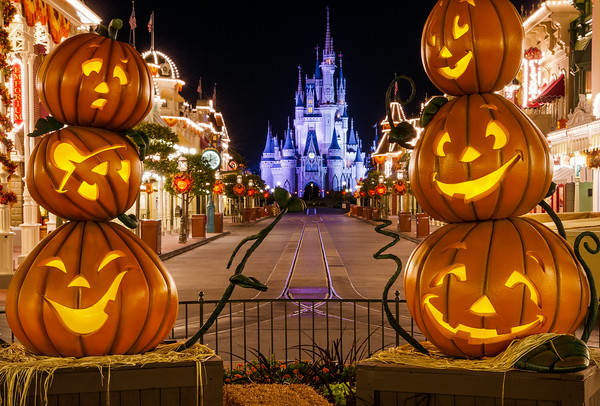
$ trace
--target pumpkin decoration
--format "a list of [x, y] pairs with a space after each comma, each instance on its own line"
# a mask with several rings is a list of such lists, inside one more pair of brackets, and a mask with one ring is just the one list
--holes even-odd
[[192, 189], [194, 185], [194, 181], [191, 175], [187, 173], [180, 172], [173, 176], [172, 183], [173, 189], [178, 193], [189, 193]]
[[528, 212], [545, 197], [552, 180], [553, 168], [547, 141], [537, 127], [511, 101], [492, 93], [483, 93], [455, 98], [443, 105], [424, 130], [412, 153], [409, 169], [412, 191], [424, 210], [434, 218], [447, 222], [483, 220], [518, 216]]
[[254, 196], [256, 192], [254, 188], [249, 188], [247, 192], [247, 193], [249, 197], [253, 197]]
[[94, 33], [84, 33], [67, 39], [59, 45], [44, 60], [40, 67], [37, 79], [37, 89], [41, 102], [54, 118], [60, 122], [71, 125], [99, 127], [116, 131], [131, 128], [143, 120], [152, 108], [153, 83], [151, 73], [141, 55], [131, 45]]
[[439, 229], [424, 240], [411, 255], [407, 264], [404, 283], [408, 307], [421, 332], [437, 347], [447, 355], [466, 357], [494, 356], [504, 350], [513, 339], [546, 332], [561, 333], [573, 333], [583, 320], [590, 300], [590, 290], [587, 278], [572, 249], [566, 241], [542, 224], [527, 218], [512, 218], [495, 220], [449, 224]]
[[376, 194], [380, 196], [382, 196], [386, 194], [387, 192], [387, 186], [384, 184], [378, 184], [375, 189]]
[[241, 184], [235, 184], [233, 188], [233, 192], [236, 196], [240, 197], [245, 195], [244, 194], [246, 193], [246, 188]]
[[143, 170], [136, 147], [125, 138], [113, 132], [98, 128], [72, 126], [54, 132], [43, 137], [32, 152], [26, 179], [28, 188], [33, 198], [47, 210], [63, 218], [73, 220], [89, 220], [106, 221], [117, 217], [131, 207], [135, 201], [140, 187]]
[[401, 196], [405, 194], [407, 192], [408, 188], [406, 181], [402, 180], [399, 180], [394, 183], [394, 190], [397, 194]]
[[520, 16], [511, 3], [505, 0], [439, 0], [427, 19], [422, 33], [421, 48], [423, 64], [427, 74], [434, 85], [444, 92], [453, 95], [461, 95], [496, 91], [509, 84], [519, 70], [521, 63], [524, 35]]
[[370, 197], [374, 197], [376, 194], [376, 190], [374, 189], [370, 189], [368, 190], [368, 194]]
[[78, 357], [96, 355], [141, 353], [152, 349], [168, 335], [176, 319], [178, 307], [178, 297], [173, 279], [155, 253], [133, 233], [113, 222], [68, 222], [50, 234], [35, 247], [15, 273], [7, 292], [6, 314], [9, 325], [20, 342], [32, 352], [40, 354]]

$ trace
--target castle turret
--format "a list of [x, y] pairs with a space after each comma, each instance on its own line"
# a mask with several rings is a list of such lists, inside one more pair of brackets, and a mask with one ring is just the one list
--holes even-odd
[[260, 165], [261, 177], [265, 183], [272, 186], [273, 184], [272, 168], [276, 162], [275, 157], [275, 149], [270, 122], [269, 121], [266, 140], [265, 147], [262, 154]]
[[327, 162], [328, 168], [328, 180], [329, 190], [338, 191], [342, 190], [342, 178], [344, 165], [344, 161], [342, 157], [342, 151], [339, 145], [338, 137], [336, 132], [334, 129], [331, 143], [328, 150]]
[[360, 144], [357, 144], [357, 148], [356, 155], [354, 162], [355, 172], [355, 179], [359, 179], [364, 178], [365, 174], [365, 170], [364, 159], [362, 155]]
[[320, 66], [323, 77], [323, 86], [322, 84], [320, 103], [323, 104], [335, 104], [335, 96], [334, 75], [336, 67], [335, 62], [336, 57], [333, 47], [333, 39], [330, 32], [329, 15], [329, 7], [327, 7], [327, 20], [325, 46], [323, 52], [323, 57]]
[[296, 150], [294, 146], [291, 128], [290, 127], [290, 122], [288, 116], [288, 126], [286, 132], [286, 136], [282, 150], [281, 169], [281, 179], [282, 185], [289, 185], [285, 188], [293, 195], [297, 190], [296, 189], [295, 175], [297, 163], [296, 156]]

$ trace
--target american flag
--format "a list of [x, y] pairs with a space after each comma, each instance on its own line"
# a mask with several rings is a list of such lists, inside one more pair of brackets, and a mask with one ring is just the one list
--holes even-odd
[[150, 18], [149, 22], [148, 23], [148, 31], [151, 32], [152, 32], [154, 24], [154, 12], [152, 12]]
[[131, 29], [134, 30], [137, 26], [134, 7], [134, 3], [132, 0], [132, 12], [129, 19], [129, 24]]

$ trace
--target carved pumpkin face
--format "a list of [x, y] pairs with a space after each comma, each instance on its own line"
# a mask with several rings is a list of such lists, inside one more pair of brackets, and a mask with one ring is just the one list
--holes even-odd
[[64, 41], [46, 58], [40, 67], [37, 84], [40, 100], [54, 118], [63, 123], [72, 125], [100, 127], [116, 131], [133, 127], [144, 119], [151, 109], [153, 88], [151, 74], [145, 62], [139, 53], [128, 44], [110, 39], [99, 35], [89, 33], [75, 36]]
[[522, 56], [523, 30], [520, 17], [510, 2], [506, 0], [439, 0], [428, 17], [423, 30], [421, 45], [423, 64], [430, 79], [436, 87], [448, 94], [457, 95], [491, 92], [500, 89], [509, 84], [519, 70]]
[[177, 315], [178, 299], [174, 282], [162, 263], [146, 244], [125, 228], [110, 222], [68, 222], [39, 243], [15, 273], [8, 290], [6, 307], [7, 319], [14, 334], [28, 349], [39, 354], [82, 357], [80, 356], [134, 353], [141, 353], [152, 349], [166, 337], [173, 325]]
[[31, 195], [37, 202], [49, 211], [63, 218], [74, 220], [93, 220], [102, 221], [114, 219], [131, 207], [135, 201], [141, 183], [142, 165], [135, 147], [126, 139], [113, 132], [91, 127], [67, 127], [43, 137], [32, 152], [26, 181]]
[[456, 98], [443, 105], [424, 130], [414, 149], [409, 167], [409, 173], [413, 193], [426, 212], [435, 218], [446, 222], [469, 221], [511, 217], [527, 213], [545, 197], [551, 182], [553, 169], [547, 142], [539, 130], [513, 103], [496, 94], [484, 93]]
[[527, 218], [513, 218], [478, 222], [449, 224], [433, 233], [418, 246], [409, 259], [405, 276], [405, 293], [410, 312], [423, 334], [444, 353], [448, 355], [474, 357], [493, 356], [504, 350], [513, 339], [544, 332], [573, 333], [584, 318], [590, 298], [589, 284], [584, 271], [567, 242], [543, 225]]

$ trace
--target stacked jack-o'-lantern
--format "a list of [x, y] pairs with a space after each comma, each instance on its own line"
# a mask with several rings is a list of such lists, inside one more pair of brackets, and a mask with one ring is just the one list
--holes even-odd
[[142, 164], [135, 145], [117, 132], [138, 124], [151, 110], [153, 89], [151, 74], [140, 54], [129, 45], [101, 35], [87, 33], [65, 40], [44, 61], [40, 68], [37, 85], [41, 101], [53, 117], [68, 126], [44, 136], [32, 152], [26, 180], [32, 197], [49, 211], [70, 221], [51, 233], [34, 248], [15, 273], [7, 293], [6, 311], [9, 324], [17, 339], [34, 353], [49, 355], [76, 356], [140, 353], [151, 350], [167, 336], [177, 317], [178, 299], [174, 281], [156, 254], [134, 234], [111, 220], [127, 211], [134, 202], [141, 184]]
[[511, 102], [494, 92], [509, 84], [519, 69], [522, 54], [523, 32], [520, 18], [509, 0], [439, 0], [427, 19], [422, 36], [422, 58], [428, 76], [438, 88], [453, 97], [439, 109], [426, 126], [413, 151], [409, 172], [413, 193], [423, 208], [433, 218], [450, 223], [434, 232], [417, 247], [410, 257], [405, 274], [405, 291], [410, 312], [423, 334], [444, 354], [462, 357], [480, 357], [496, 355], [505, 349], [513, 339], [544, 332], [571, 333], [582, 323], [590, 300], [590, 287], [584, 271], [567, 242], [541, 224], [519, 216], [529, 212], [544, 198], [551, 184], [552, 166], [547, 141], [534, 124]]

